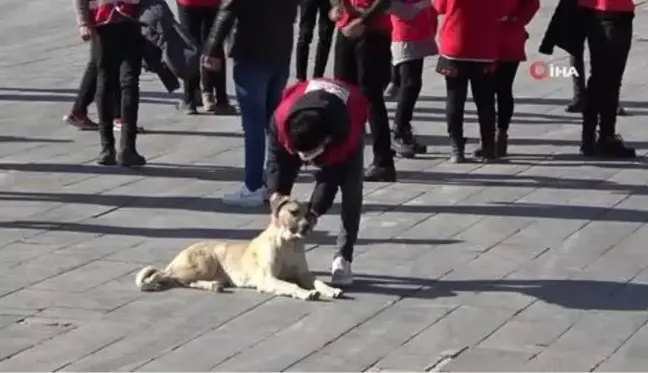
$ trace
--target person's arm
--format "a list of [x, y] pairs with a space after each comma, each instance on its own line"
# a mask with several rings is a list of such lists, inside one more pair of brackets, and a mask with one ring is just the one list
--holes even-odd
[[316, 183], [310, 198], [310, 210], [318, 216], [321, 216], [327, 212], [332, 206], [340, 184], [344, 167], [344, 165], [337, 165], [335, 166], [325, 167], [317, 171], [315, 175]]
[[273, 118], [270, 124], [268, 138], [268, 143], [266, 167], [266, 185], [271, 196], [275, 195], [288, 196], [291, 194], [292, 188], [297, 177], [302, 163], [298, 156], [288, 153], [281, 144], [278, 143], [275, 120]]
[[379, 15], [386, 12], [390, 9], [393, 0], [374, 0], [372, 6], [365, 10], [360, 17], [361, 21], [364, 25], [368, 25], [370, 23]]
[[246, 3], [250, 0], [224, 0], [219, 8], [218, 15], [214, 21], [204, 47], [204, 55], [212, 57], [224, 58], [223, 46], [226, 39], [234, 25], [241, 8], [249, 5]]
[[76, 14], [77, 22], [77, 26], [91, 26], [90, 17], [90, 13], [89, 0], [74, 0], [74, 7]]

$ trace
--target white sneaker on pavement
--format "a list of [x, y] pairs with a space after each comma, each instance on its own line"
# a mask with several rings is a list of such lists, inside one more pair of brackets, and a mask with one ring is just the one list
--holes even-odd
[[342, 286], [348, 286], [352, 284], [354, 280], [351, 267], [351, 263], [346, 260], [340, 256], [338, 256], [332, 261], [331, 276], [332, 277], [331, 281], [333, 285]]
[[222, 202], [227, 205], [233, 206], [246, 207], [256, 207], [260, 206], [264, 204], [267, 198], [267, 191], [265, 187], [260, 188], [255, 191], [250, 191], [244, 184], [240, 189], [232, 193], [225, 194], [222, 198]]

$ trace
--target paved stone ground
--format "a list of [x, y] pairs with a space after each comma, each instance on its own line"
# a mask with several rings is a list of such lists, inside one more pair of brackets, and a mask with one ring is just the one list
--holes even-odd
[[[568, 79], [533, 81], [523, 67], [516, 83], [518, 106], [512, 133], [512, 160], [502, 165], [448, 165], [442, 108], [443, 86], [430, 61], [425, 73], [425, 90], [416, 111], [416, 128], [435, 152], [416, 160], [399, 160], [400, 183], [367, 185], [365, 213], [355, 267], [359, 282], [346, 301], [307, 303], [242, 291], [219, 295], [185, 289], [144, 295], [133, 286], [133, 273], [144, 264], [166, 262], [187, 243], [204, 238], [250, 238], [267, 223], [266, 211], [229, 209], [217, 199], [241, 180], [242, 145], [238, 119], [203, 116], [187, 118], [175, 112], [174, 101], [151, 75], [143, 78], [142, 124], [152, 131], [138, 142], [152, 165], [140, 171], [100, 168], [92, 163], [97, 151], [97, 134], [77, 132], [62, 125], [59, 119], [70, 107], [88, 52], [76, 36], [68, 0], [35, 1], [5, 0], [0, 1], [0, 201], [0, 371], [170, 371], [241, 370], [337, 371], [386, 370], [502, 371], [535, 370], [645, 370], [648, 365], [648, 255], [645, 244], [648, 239], [648, 176], [645, 162], [583, 162], [576, 155], [579, 137], [578, 118], [563, 113], [572, 86]], [[645, 155], [648, 145], [646, 87], [648, 16], [642, 8], [635, 23], [636, 38], [623, 89], [623, 102], [633, 116], [620, 120], [623, 135]], [[313, 269], [326, 276], [338, 219], [333, 215], [323, 220], [308, 257]], [[555, 1], [546, 1], [531, 28], [530, 50], [536, 48]], [[469, 104], [470, 136], [476, 136], [474, 108]], [[566, 57], [559, 52], [553, 63], [566, 66]], [[305, 196], [309, 187], [305, 181], [297, 189]]]

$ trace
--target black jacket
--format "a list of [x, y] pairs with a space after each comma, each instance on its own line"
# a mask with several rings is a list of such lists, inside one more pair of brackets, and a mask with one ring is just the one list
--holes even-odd
[[560, 0], [555, 10], [539, 48], [540, 53], [548, 55], [552, 55], [555, 47], [562, 49], [571, 55], [582, 55], [584, 51], [584, 47], [586, 39], [586, 31], [582, 12], [578, 4], [578, 0]]
[[219, 12], [206, 42], [203, 54], [215, 57], [224, 58], [224, 43], [229, 36], [230, 57], [239, 62], [251, 62], [274, 67], [289, 67], [293, 48], [294, 26], [297, 14], [299, 0], [223, 0]]
[[[292, 154], [278, 142], [277, 124], [273, 115], [270, 126], [269, 133], [266, 169], [266, 183], [270, 193], [278, 193], [282, 195], [290, 195], [295, 181], [303, 162], [296, 154]], [[314, 91], [303, 96], [293, 104], [288, 114], [288, 121], [291, 114], [304, 109], [318, 109], [326, 119], [327, 125], [334, 126], [327, 131], [332, 139], [331, 146], [345, 142], [349, 133], [349, 119], [346, 106], [337, 96], [323, 91]], [[349, 160], [331, 166], [319, 164], [316, 158], [313, 163], [318, 169], [315, 175], [316, 183], [310, 199], [311, 210], [318, 215], [322, 215], [328, 211], [333, 203]], [[362, 142], [362, 135], [358, 140], [358, 147]]]

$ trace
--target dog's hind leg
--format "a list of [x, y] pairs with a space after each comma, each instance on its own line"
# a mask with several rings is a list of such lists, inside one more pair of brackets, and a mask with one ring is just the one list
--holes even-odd
[[205, 290], [215, 292], [221, 292], [224, 290], [225, 286], [222, 282], [216, 281], [209, 281], [197, 280], [199, 281], [194, 281], [187, 284], [187, 286], [191, 288]]

